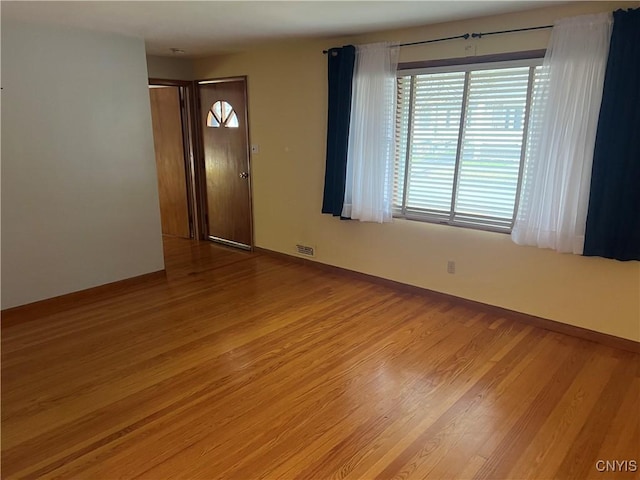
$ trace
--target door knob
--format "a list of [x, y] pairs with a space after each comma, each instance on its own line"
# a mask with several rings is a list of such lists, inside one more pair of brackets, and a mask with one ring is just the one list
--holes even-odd
[[241, 177], [239, 178], [248, 178], [249, 176], [248, 172], [241, 172], [239, 176]]

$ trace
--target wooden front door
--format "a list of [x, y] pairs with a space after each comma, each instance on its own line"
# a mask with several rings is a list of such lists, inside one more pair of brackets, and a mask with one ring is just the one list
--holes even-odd
[[207, 212], [205, 224], [207, 237], [211, 240], [247, 249], [252, 247], [252, 232], [248, 132], [246, 92], [246, 82], [244, 78], [236, 78], [216, 81], [198, 82], [200, 111], [199, 120], [201, 126], [205, 173], [206, 208]]
[[181, 112], [179, 93], [179, 87], [161, 86], [153, 86], [149, 89], [157, 170], [162, 234], [186, 238], [191, 236], [189, 217], [189, 207], [188, 200]]

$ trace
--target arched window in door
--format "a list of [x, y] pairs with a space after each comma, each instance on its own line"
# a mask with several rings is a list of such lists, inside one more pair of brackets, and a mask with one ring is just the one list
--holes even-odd
[[207, 121], [207, 126], [216, 128], [218, 127], [237, 128], [239, 127], [239, 123], [237, 115], [232, 106], [227, 101], [216, 101], [208, 112]]

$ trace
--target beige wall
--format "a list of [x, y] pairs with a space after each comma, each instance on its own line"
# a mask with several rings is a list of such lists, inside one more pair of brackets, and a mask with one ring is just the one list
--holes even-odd
[[83, 31], [9, 22], [2, 18], [2, 308], [7, 308], [163, 269], [164, 265], [144, 45], [142, 40]]
[[[621, 3], [589, 3], [567, 5], [527, 12], [362, 36], [349, 39], [299, 40], [255, 48], [245, 53], [203, 59], [195, 61], [195, 74], [198, 79], [248, 74], [251, 143], [260, 145], [260, 153], [252, 157], [255, 235], [256, 246], [291, 254], [297, 241], [316, 246], [317, 261], [350, 269], [638, 341], [640, 337], [640, 264], [556, 253], [552, 251], [515, 245], [507, 235], [396, 219], [393, 223], [383, 225], [341, 221], [321, 214], [326, 132], [326, 58], [321, 53], [323, 49], [351, 41], [358, 44], [377, 40], [413, 41], [472, 32], [516, 28], [551, 23], [557, 18], [617, 8]], [[443, 58], [545, 48], [548, 40], [548, 30], [483, 38], [478, 41], [454, 41], [402, 49], [402, 60]], [[456, 260], [457, 271], [454, 276], [446, 273], [447, 260]]]
[[181, 58], [157, 56], [147, 55], [146, 59], [149, 78], [172, 80], [190, 80], [194, 79], [193, 60], [186, 58]]

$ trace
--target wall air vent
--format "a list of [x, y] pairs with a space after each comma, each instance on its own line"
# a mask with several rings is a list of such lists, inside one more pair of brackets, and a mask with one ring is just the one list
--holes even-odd
[[312, 246], [304, 245], [300, 244], [296, 244], [296, 253], [299, 255], [310, 257], [315, 257], [315, 248]]

